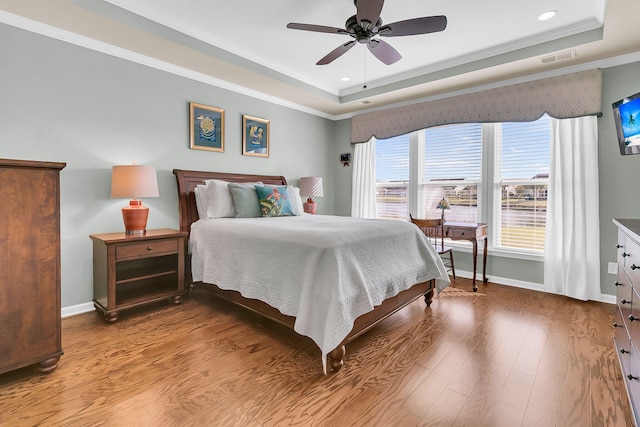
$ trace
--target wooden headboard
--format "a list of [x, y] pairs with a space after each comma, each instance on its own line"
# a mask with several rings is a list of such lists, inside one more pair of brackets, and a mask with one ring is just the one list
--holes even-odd
[[190, 228], [191, 224], [199, 219], [195, 200], [194, 189], [198, 184], [204, 184], [204, 180], [215, 179], [231, 182], [255, 182], [260, 181], [265, 184], [276, 185], [288, 185], [284, 176], [259, 175], [241, 174], [226, 173], [205, 171], [197, 171], [174, 169], [173, 172], [176, 177], [178, 190], [179, 218], [181, 232], [182, 231], [190, 232]]

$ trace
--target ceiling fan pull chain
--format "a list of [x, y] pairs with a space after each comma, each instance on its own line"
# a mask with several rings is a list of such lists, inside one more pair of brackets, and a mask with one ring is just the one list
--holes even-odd
[[367, 87], [367, 49], [363, 49], [364, 55], [364, 82], [363, 89], [366, 89]]

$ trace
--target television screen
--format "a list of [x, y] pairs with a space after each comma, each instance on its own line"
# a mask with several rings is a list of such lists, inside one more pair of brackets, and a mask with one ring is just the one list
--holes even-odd
[[632, 154], [640, 154], [640, 92], [612, 104], [614, 117], [621, 155]]

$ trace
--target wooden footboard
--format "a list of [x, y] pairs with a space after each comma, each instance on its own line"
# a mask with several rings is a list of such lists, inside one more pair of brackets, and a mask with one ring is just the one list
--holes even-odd
[[[329, 353], [328, 359], [329, 365], [335, 372], [339, 371], [344, 364], [344, 358], [346, 354], [346, 345], [382, 321], [422, 296], [424, 296], [426, 305], [430, 306], [433, 297], [435, 282], [432, 280], [427, 282], [419, 283], [395, 296], [384, 301], [372, 311], [364, 314], [357, 318], [351, 331], [339, 346]], [[236, 291], [219, 289], [216, 285], [208, 284], [203, 284], [209, 287], [214, 294], [232, 303], [254, 312], [293, 330], [296, 317], [284, 315], [278, 310], [259, 300], [246, 298]]]
[[[361, 316], [356, 319], [352, 330], [339, 346], [329, 354], [329, 364], [334, 371], [338, 371], [344, 365], [345, 347], [349, 342], [361, 335], [383, 320], [422, 296], [424, 296], [427, 306], [430, 306], [436, 281], [432, 280], [427, 282], [419, 283], [393, 297], [386, 300], [372, 311]], [[287, 185], [286, 179], [281, 176], [233, 174], [201, 171], [194, 171], [174, 169], [173, 173], [177, 178], [180, 221], [180, 230], [190, 232], [191, 224], [199, 219], [195, 199], [194, 188], [208, 179], [217, 179], [232, 182], [253, 182], [260, 181], [266, 184]], [[293, 329], [295, 317], [283, 315], [276, 309], [261, 301], [243, 297], [239, 292], [220, 289], [214, 285], [210, 285], [212, 291], [218, 296], [281, 324]], [[190, 260], [188, 256], [187, 261], [187, 276], [184, 283], [192, 283], [190, 275]]]

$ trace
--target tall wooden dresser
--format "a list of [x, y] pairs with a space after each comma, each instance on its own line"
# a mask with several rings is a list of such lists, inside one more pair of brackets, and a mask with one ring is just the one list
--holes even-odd
[[615, 284], [617, 288], [617, 307], [616, 318], [614, 322], [615, 332], [614, 340], [630, 402], [636, 426], [640, 425], [639, 411], [640, 399], [640, 219], [613, 219], [618, 228], [617, 251], [618, 276]]
[[67, 164], [59, 163], [0, 159], [0, 373], [30, 365], [37, 364], [41, 372], [48, 373], [56, 369], [62, 352], [61, 344], [60, 241], [60, 172]]

